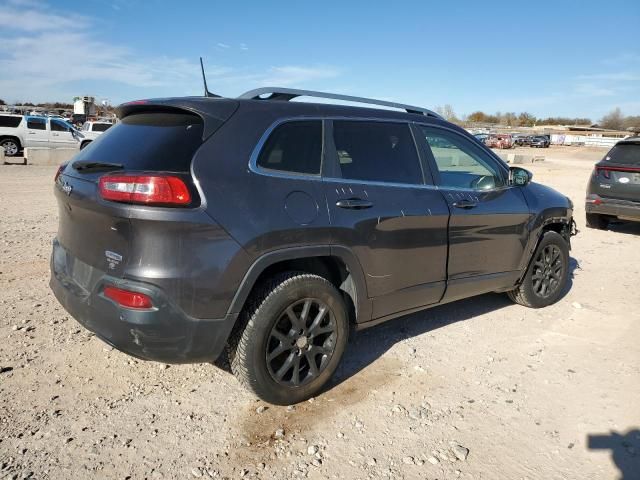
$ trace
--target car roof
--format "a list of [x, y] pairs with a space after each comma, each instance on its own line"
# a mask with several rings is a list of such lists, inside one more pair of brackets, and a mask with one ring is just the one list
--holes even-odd
[[625, 143], [636, 144], [640, 144], [640, 136], [634, 136], [632, 137], [628, 137], [621, 140], [616, 143]]

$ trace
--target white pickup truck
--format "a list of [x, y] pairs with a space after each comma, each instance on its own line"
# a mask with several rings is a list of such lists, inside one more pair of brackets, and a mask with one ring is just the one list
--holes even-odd
[[79, 148], [80, 133], [66, 122], [60, 119], [35, 116], [7, 115], [0, 115], [0, 147], [4, 148], [6, 156], [14, 156], [19, 154], [22, 149], [29, 147], [70, 148]]
[[85, 148], [89, 143], [97, 138], [109, 128], [114, 125], [110, 122], [92, 121], [88, 121], [84, 123], [81, 132], [82, 137], [80, 140], [80, 149]]

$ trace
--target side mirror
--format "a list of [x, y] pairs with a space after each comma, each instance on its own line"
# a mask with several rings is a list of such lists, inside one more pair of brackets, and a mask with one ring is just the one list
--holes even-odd
[[510, 167], [509, 174], [509, 184], [513, 186], [524, 186], [531, 182], [533, 175], [531, 172], [523, 168], [517, 167]]

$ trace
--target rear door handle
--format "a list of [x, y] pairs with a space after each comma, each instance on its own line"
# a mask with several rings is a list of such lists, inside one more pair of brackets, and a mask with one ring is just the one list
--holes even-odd
[[457, 201], [452, 204], [454, 207], [464, 209], [469, 209], [473, 208], [477, 206], [477, 203], [470, 200], [463, 199], [458, 201]]
[[370, 201], [356, 198], [350, 199], [344, 199], [336, 201], [336, 206], [340, 208], [351, 209], [364, 209], [371, 208], [374, 204]]

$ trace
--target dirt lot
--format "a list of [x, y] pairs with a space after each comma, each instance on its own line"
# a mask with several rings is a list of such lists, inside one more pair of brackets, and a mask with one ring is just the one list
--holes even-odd
[[573, 240], [571, 289], [557, 305], [538, 311], [514, 305], [503, 295], [490, 294], [408, 316], [354, 336], [333, 387], [312, 401], [290, 408], [265, 406], [240, 388], [234, 377], [210, 365], [169, 366], [135, 360], [109, 347], [80, 327], [57, 303], [48, 288], [50, 242], [56, 231], [56, 211], [52, 191], [54, 167], [0, 166], [0, 204], [3, 212], [0, 227], [0, 478], [257, 478], [584, 479], [640, 478], [640, 294], [640, 225], [615, 226], [607, 232], [587, 230], [584, 225], [584, 191], [592, 165], [604, 151], [561, 147], [540, 151], [548, 160], [531, 166], [537, 181], [551, 185], [573, 198], [580, 235]]

